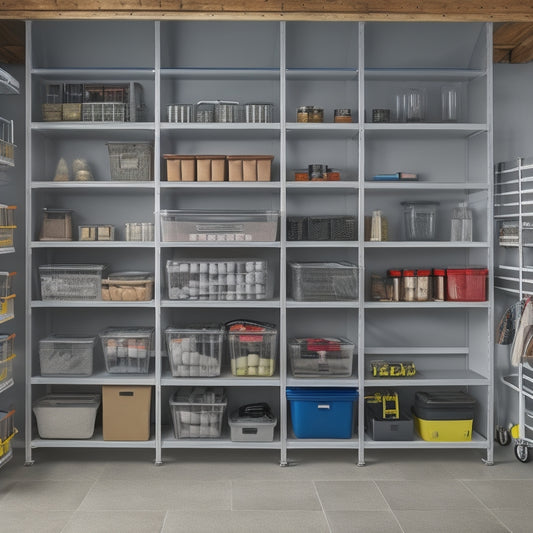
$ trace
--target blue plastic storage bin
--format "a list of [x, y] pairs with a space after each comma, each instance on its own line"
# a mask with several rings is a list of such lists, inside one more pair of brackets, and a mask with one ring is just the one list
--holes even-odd
[[358, 396], [358, 390], [350, 388], [286, 388], [286, 396], [290, 403], [290, 409], [294, 434], [298, 438], [324, 438], [347, 439], [352, 438], [353, 416], [353, 405]]

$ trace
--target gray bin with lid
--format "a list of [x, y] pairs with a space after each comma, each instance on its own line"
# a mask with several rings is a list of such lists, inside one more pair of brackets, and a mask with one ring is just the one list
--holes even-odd
[[90, 376], [93, 372], [93, 356], [96, 337], [68, 337], [56, 335], [51, 335], [39, 341], [39, 353], [41, 376], [60, 376], [64, 375], [81, 376]]

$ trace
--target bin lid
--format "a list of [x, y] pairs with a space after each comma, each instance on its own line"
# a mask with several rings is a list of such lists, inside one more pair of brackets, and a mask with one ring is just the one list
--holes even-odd
[[130, 281], [135, 280], [147, 280], [152, 279], [152, 275], [148, 272], [136, 271], [125, 271], [121, 272], [110, 273], [107, 278], [110, 280], [126, 280]]
[[228, 155], [227, 158], [229, 160], [271, 160], [275, 159], [273, 155]]
[[106, 265], [96, 264], [45, 264], [39, 266], [39, 270], [61, 271], [61, 270], [84, 271], [102, 271], [108, 267]]
[[304, 347], [304, 349], [311, 351], [339, 351], [341, 346], [349, 346], [353, 347], [354, 343], [346, 338], [342, 337], [306, 337], [304, 338], [292, 338], [288, 341], [290, 345], [296, 344]]
[[165, 154], [164, 153], [163, 158], [167, 160], [194, 160], [196, 156], [192, 155], [185, 155], [169, 154]]
[[60, 408], [65, 407], [93, 407], [97, 408], [100, 404], [101, 400], [101, 396], [98, 394], [50, 394], [38, 399], [33, 403], [33, 407], [56, 407]]
[[148, 327], [109, 327], [98, 334], [102, 338], [114, 338], [118, 337], [137, 338], [150, 338], [154, 332], [154, 328]]
[[220, 334], [224, 334], [225, 330], [224, 326], [221, 324], [206, 324], [202, 325], [198, 324], [191, 324], [182, 328], [176, 327], [169, 327], [164, 330], [166, 334]]
[[195, 158], [198, 159], [203, 160], [208, 159], [225, 160], [226, 156], [224, 155], [196, 155]]
[[315, 401], [355, 401], [358, 397], [358, 389], [352, 388], [327, 388], [309, 387], [303, 388], [291, 387], [287, 387], [286, 392], [287, 399], [292, 400]]
[[454, 408], [470, 408], [476, 404], [476, 401], [473, 397], [466, 393], [461, 391], [443, 391], [433, 392], [417, 391], [415, 394], [415, 406], [447, 409]]
[[340, 261], [336, 262], [289, 262], [289, 267], [296, 269], [317, 268], [323, 269], [327, 268], [332, 269], [353, 269], [358, 267], [355, 264], [347, 261]]
[[55, 334], [53, 334], [39, 340], [39, 343], [58, 343], [56, 342], [65, 343], [71, 343], [75, 344], [77, 343], [82, 344], [93, 343], [96, 341], [96, 337], [72, 337]]

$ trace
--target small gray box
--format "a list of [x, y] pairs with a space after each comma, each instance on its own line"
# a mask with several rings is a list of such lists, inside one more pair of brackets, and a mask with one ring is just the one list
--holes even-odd
[[400, 418], [395, 420], [387, 419], [369, 418], [368, 425], [368, 431], [371, 437], [375, 441], [406, 441], [413, 440], [414, 428], [413, 419], [405, 413], [400, 413]]

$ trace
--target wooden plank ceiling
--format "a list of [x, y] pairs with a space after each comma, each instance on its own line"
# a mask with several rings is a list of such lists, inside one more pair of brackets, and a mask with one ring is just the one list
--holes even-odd
[[496, 22], [494, 34], [494, 63], [526, 63], [533, 60], [533, 3], [529, 0], [479, 0], [470, 3], [463, 0], [420, 1], [416, 0], [210, 0], [182, 0], [178, 3], [173, 0], [0, 0], [0, 30], [0, 63], [24, 63], [24, 19], [114, 18], [131, 19], [145, 19], [150, 18], [160, 20], [185, 19], [327, 20], [418, 21], [489, 21]]

